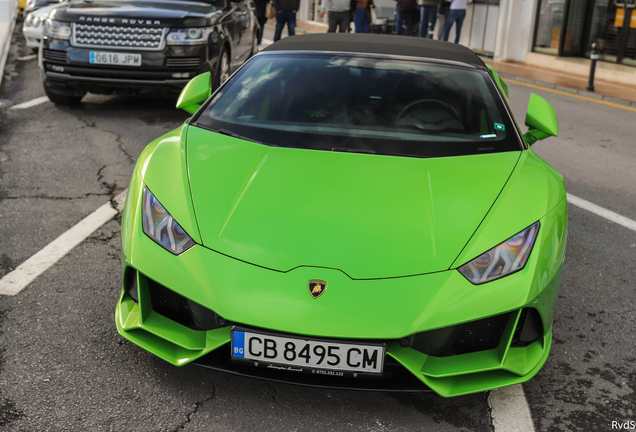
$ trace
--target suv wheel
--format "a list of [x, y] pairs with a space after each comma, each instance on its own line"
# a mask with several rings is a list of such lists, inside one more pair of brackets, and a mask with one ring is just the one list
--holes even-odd
[[215, 75], [213, 90], [217, 88], [229, 78], [230, 74], [230, 70], [229, 53], [227, 48], [224, 48], [221, 54]]
[[66, 95], [62, 94], [53, 92], [45, 86], [44, 88], [46, 96], [48, 97], [50, 101], [57, 105], [78, 105], [83, 97], [84, 96]]

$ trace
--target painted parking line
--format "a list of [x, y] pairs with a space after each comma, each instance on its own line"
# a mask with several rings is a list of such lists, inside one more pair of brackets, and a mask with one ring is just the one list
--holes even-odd
[[19, 104], [15, 105], [14, 105], [8, 108], [10, 110], [21, 109], [25, 109], [45, 103], [49, 101], [48, 97], [44, 96]]
[[21, 57], [18, 57], [17, 60], [20, 61], [28, 61], [33, 59], [37, 59], [38, 57], [38, 55], [37, 54], [34, 54], [25, 56]]
[[[114, 217], [119, 212], [108, 202], [99, 208], [70, 229], [61, 235], [0, 280], [0, 295], [8, 295], [13, 296], [19, 293], [33, 281], [99, 228]], [[122, 202], [126, 192], [115, 197], [115, 202]]]
[[523, 388], [521, 384], [502, 388], [490, 391], [488, 398], [488, 404], [491, 410], [492, 425], [495, 432], [507, 432], [511, 431], [520, 432], [533, 432], [535, 431], [530, 411]]
[[569, 194], [567, 194], [568, 203], [586, 210], [613, 222], [631, 230], [636, 231], [636, 221], [630, 219], [611, 211], [585, 200]]

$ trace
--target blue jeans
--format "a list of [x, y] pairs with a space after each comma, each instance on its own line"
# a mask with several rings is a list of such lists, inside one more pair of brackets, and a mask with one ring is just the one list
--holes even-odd
[[466, 15], [466, 9], [450, 9], [444, 30], [443, 40], [448, 41], [451, 28], [455, 22], [456, 30], [455, 43], [459, 43], [460, 35], [463, 22]]
[[357, 8], [354, 15], [355, 33], [369, 33], [369, 24], [367, 18], [366, 8]]
[[274, 38], [274, 42], [275, 42], [281, 39], [282, 31], [286, 22], [287, 24], [288, 32], [288, 36], [295, 36], [296, 18], [296, 12], [290, 11], [278, 11], [276, 14], [276, 25]]
[[419, 37], [433, 38], [433, 31], [435, 24], [437, 16], [437, 8], [434, 6], [419, 6], [420, 16]]
[[412, 15], [411, 13], [404, 13], [399, 10], [399, 8], [396, 8], [396, 35], [401, 35], [402, 23], [405, 27], [405, 33], [408, 37], [411, 35]]

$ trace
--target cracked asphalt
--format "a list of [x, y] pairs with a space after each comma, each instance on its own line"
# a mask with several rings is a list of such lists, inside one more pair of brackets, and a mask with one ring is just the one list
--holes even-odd
[[[0, 297], [0, 430], [7, 431], [393, 431], [492, 431], [487, 392], [448, 400], [429, 394], [374, 393], [306, 388], [238, 377], [190, 366], [177, 369], [119, 337], [114, 324], [114, 307], [120, 291], [119, 222], [116, 216], [15, 297]], [[0, 278], [127, 187], [136, 158], [149, 141], [181, 124], [188, 115], [175, 109], [171, 100], [89, 95], [78, 108], [60, 108], [48, 102], [25, 110], [0, 110]], [[536, 431], [610, 431], [614, 422], [636, 421], [636, 233], [571, 205], [567, 259], [556, 312], [552, 353], [542, 371], [524, 386]], [[561, 123], [561, 136], [534, 145], [536, 151], [563, 173], [570, 193], [636, 220], [636, 150], [633, 143], [633, 113], [538, 90], [555, 106]], [[29, 54], [17, 29], [2, 85], [0, 101], [15, 105], [43, 95], [36, 60], [20, 61], [16, 58]], [[512, 108], [521, 124], [530, 89], [510, 83]]]

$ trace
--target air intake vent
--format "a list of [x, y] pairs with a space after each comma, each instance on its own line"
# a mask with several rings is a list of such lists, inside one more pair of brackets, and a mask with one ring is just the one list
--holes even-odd
[[441, 357], [464, 354], [492, 349], [497, 347], [507, 324], [510, 319], [511, 313], [507, 313], [501, 315], [457, 325], [419, 333], [414, 335], [411, 347], [416, 350], [432, 356]]
[[67, 63], [68, 61], [68, 55], [66, 51], [58, 50], [44, 49], [43, 52], [44, 59], [50, 60], [53, 61]]
[[166, 67], [192, 68], [198, 68], [201, 62], [199, 57], [190, 57], [186, 58], [166, 58]]

